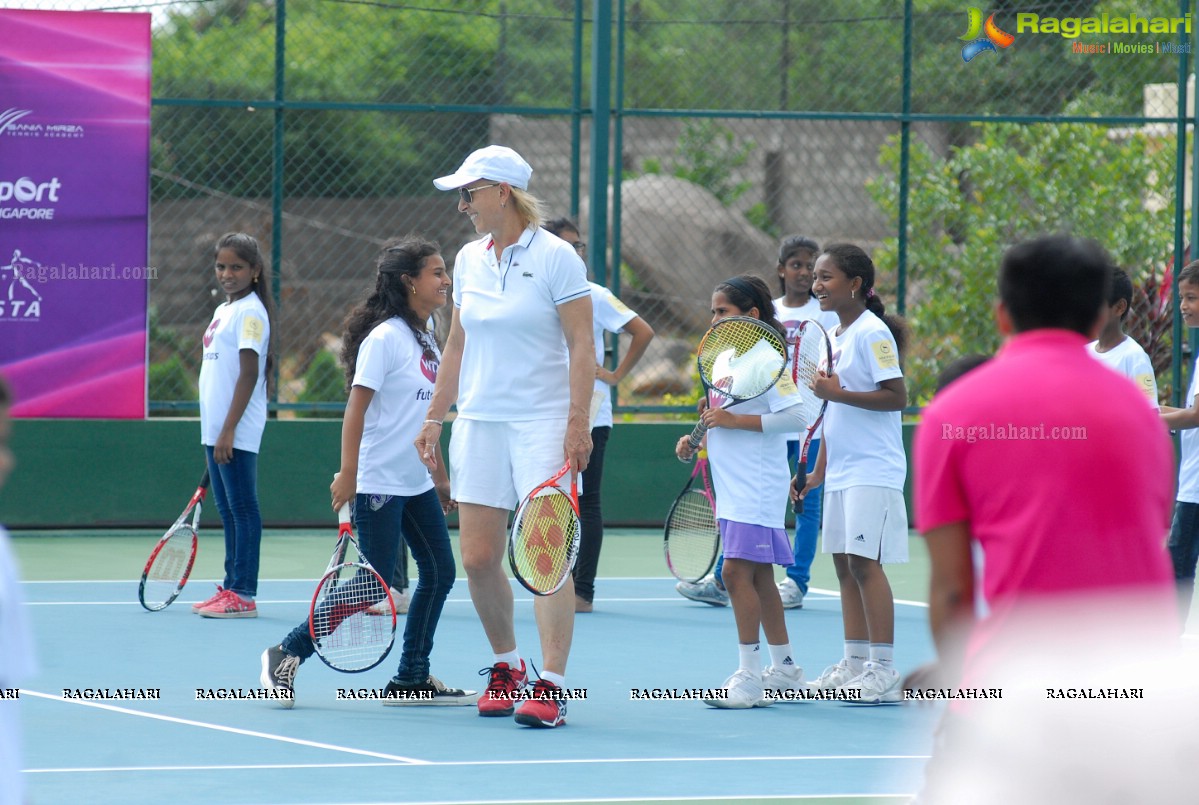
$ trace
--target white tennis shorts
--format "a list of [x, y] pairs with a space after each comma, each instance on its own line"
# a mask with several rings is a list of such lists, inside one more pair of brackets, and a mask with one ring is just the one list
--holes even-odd
[[851, 554], [877, 560], [884, 564], [906, 563], [909, 559], [908, 542], [908, 520], [902, 491], [890, 488], [869, 486], [859, 486], [831, 492], [825, 491], [823, 500], [822, 551], [827, 554]]
[[452, 495], [455, 501], [511, 510], [535, 487], [554, 475], [566, 461], [563, 448], [567, 419], [508, 422], [481, 421], [458, 418], [453, 423], [449, 448], [449, 465]]

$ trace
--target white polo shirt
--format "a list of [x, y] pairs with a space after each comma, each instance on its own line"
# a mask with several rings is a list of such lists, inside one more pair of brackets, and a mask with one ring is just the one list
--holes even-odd
[[[604, 365], [604, 332], [622, 333], [625, 324], [638, 316], [608, 289], [595, 283], [589, 283], [591, 291], [596, 359], [597, 364]], [[613, 415], [611, 395], [611, 386], [602, 380], [596, 379], [594, 389], [600, 402], [592, 427], [610, 427], [613, 423]]]
[[1088, 343], [1088, 351], [1097, 359], [1119, 373], [1132, 380], [1155, 408], [1159, 408], [1157, 385], [1154, 371], [1149, 356], [1137, 341], [1131, 337], [1126, 336], [1117, 346], [1106, 352], [1098, 352], [1098, 340]]
[[270, 333], [270, 324], [266, 309], [254, 291], [240, 299], [217, 307], [202, 340], [202, 361], [199, 382], [202, 445], [215, 446], [229, 409], [240, 372], [240, 349], [251, 349], [258, 354], [258, 380], [246, 408], [235, 430], [234, 449], [258, 453], [267, 417], [266, 362]]
[[360, 494], [418, 495], [432, 488], [433, 482], [427, 469], [418, 459], [413, 443], [422, 425], [435, 382], [440, 361], [440, 354], [431, 332], [424, 335], [424, 343], [419, 342], [411, 328], [400, 318], [394, 317], [377, 325], [360, 344], [356, 361], [353, 385], [372, 389], [375, 393], [365, 413], [364, 426], [359, 452], [357, 490]]
[[[826, 459], [825, 492], [832, 492], [858, 486], [874, 486], [902, 490], [906, 476], [906, 458], [902, 441], [902, 415], [900, 411], [873, 411], [830, 400], [823, 424], [823, 434]], [[843, 389], [857, 392], [878, 390], [882, 381], [902, 376], [896, 343], [887, 325], [871, 311], [867, 310], [843, 333], [837, 336], [835, 329], [829, 333], [833, 343], [834, 368]]]
[[457, 403], [458, 417], [488, 421], [522, 421], [567, 418], [569, 406], [569, 357], [557, 306], [591, 294], [584, 264], [570, 245], [540, 228], [530, 227], [502, 253], [502, 265], [496, 259], [490, 235], [464, 245], [455, 258], [453, 298], [465, 336]]

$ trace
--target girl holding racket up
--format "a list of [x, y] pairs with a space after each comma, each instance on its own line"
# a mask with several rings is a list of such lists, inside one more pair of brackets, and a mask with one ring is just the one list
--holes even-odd
[[270, 301], [265, 263], [256, 239], [244, 233], [228, 233], [219, 239], [214, 249], [214, 275], [227, 300], [217, 308], [202, 338], [202, 363], [199, 381], [199, 395], [202, 441], [205, 447], [213, 499], [222, 521], [225, 539], [224, 580], [213, 597], [192, 606], [192, 611], [206, 618], [257, 618], [256, 597], [262, 527], [256, 487], [258, 453], [267, 417], [267, 383], [272, 371]]
[[[724, 407], [714, 398], [700, 416], [708, 429], [706, 440], [715, 491], [717, 521], [725, 554], [722, 575], [730, 598], [738, 631], [739, 667], [724, 683], [726, 698], [705, 699], [705, 703], [716, 708], [739, 709], [770, 705], [774, 699], [805, 689], [802, 669], [794, 663], [780, 596], [774, 580], [773, 565], [789, 566], [794, 561], [784, 522], [788, 484], [787, 439], [806, 427], [801, 414], [801, 399], [788, 373], [783, 372], [774, 386], [760, 396]], [[785, 330], [777, 318], [767, 284], [755, 275], [739, 275], [717, 285], [711, 297], [712, 325], [733, 315], [759, 319], [785, 338]], [[676, 443], [676, 457], [689, 462], [695, 451], [687, 435]], [[765, 632], [771, 664], [763, 670], [759, 633]]]
[[894, 600], [883, 564], [908, 561], [908, 526], [903, 491], [907, 465], [901, 437], [901, 412], [906, 405], [906, 390], [899, 358], [905, 343], [905, 327], [901, 319], [888, 315], [875, 289], [875, 268], [869, 256], [856, 245], [830, 245], [816, 261], [812, 290], [822, 310], [835, 312], [841, 324], [832, 332], [834, 372], [819, 373], [812, 386], [817, 396], [828, 401], [818, 458], [802, 490], [792, 488], [792, 497], [802, 497], [824, 482], [823, 552], [832, 554], [841, 594], [845, 648], [844, 658], [810, 684], [816, 689], [849, 691], [865, 704], [902, 702], [901, 676], [893, 667]]
[[[387, 685], [385, 704], [471, 704], [474, 697], [461, 690], [448, 688], [429, 673], [433, 637], [446, 599], [455, 579], [455, 567], [444, 514], [454, 507], [444, 466], [430, 475], [410, 446], [424, 419], [424, 401], [430, 398], [440, 362], [438, 347], [426, 325], [435, 310], [446, 304], [450, 280], [437, 244], [414, 236], [387, 243], [376, 261], [375, 287], [370, 296], [347, 317], [341, 357], [346, 373], [349, 394], [342, 429], [340, 469], [330, 487], [334, 511], [351, 501], [360, 548], [372, 566], [386, 573], [394, 569], [402, 538], [418, 564], [419, 576], [406, 619], [401, 657], [396, 674]], [[262, 654], [262, 685], [292, 693], [297, 666], [315, 652], [307, 620]], [[281, 702], [289, 709], [294, 703], [294, 694]]]

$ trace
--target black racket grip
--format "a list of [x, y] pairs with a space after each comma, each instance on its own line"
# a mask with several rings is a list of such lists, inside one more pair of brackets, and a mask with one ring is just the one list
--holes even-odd
[[[799, 470], [793, 483], [801, 493], [806, 483], [806, 472]], [[804, 507], [802, 498], [796, 498], [792, 505], [794, 514], [799, 515], [803, 513]]]

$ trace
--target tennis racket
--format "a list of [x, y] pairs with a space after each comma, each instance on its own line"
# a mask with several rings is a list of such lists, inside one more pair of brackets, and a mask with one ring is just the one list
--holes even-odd
[[[778, 331], [755, 318], [743, 316], [730, 316], [719, 321], [708, 330], [700, 344], [697, 359], [700, 378], [709, 400], [723, 399], [726, 406], [758, 397], [770, 389], [782, 375], [786, 367], [787, 352], [784, 338]], [[692, 448], [698, 450], [707, 428], [701, 419], [688, 438]]]
[[[388, 654], [394, 642], [396, 619], [395, 605], [389, 591], [389, 586], [369, 563], [361, 552], [351, 524], [350, 507], [346, 502], [339, 511], [339, 527], [337, 543], [327, 569], [316, 589], [310, 608], [309, 629], [316, 652], [325, 664], [338, 671], [353, 673], [369, 670], [379, 664]], [[384, 603], [384, 613], [367, 614], [367, 609], [377, 603]], [[346, 561], [347, 550], [352, 545], [357, 555], [357, 561]]]
[[[144, 567], [139, 586], [139, 601], [144, 608], [150, 611], [160, 611], [174, 602], [186, 584], [195, 561], [198, 545], [197, 533], [203, 501], [209, 484], [209, 474], [206, 469], [197, 488], [183, 511], [154, 547]], [[186, 522], [190, 513], [191, 523]]]
[[[826, 331], [820, 324], [812, 320], [801, 322], [795, 341], [792, 360], [792, 377], [801, 399], [804, 419], [809, 424], [797, 465], [797, 489], [802, 491], [806, 481], [806, 469], [810, 445], [820, 426], [827, 407], [827, 401], [816, 396], [810, 385], [819, 372], [829, 372], [832, 365], [832, 346]], [[795, 514], [803, 514], [803, 500], [798, 497], [793, 504]]]
[[[678, 580], [694, 583], [706, 576], [715, 564], [720, 549], [720, 532], [715, 518], [714, 495], [708, 468], [707, 450], [700, 450], [696, 463], [686, 484], [672, 505], [664, 528], [664, 553], [669, 570]], [[698, 478], [701, 485], [695, 486]]]
[[576, 561], [581, 537], [581, 527], [578, 511], [577, 475], [572, 477], [569, 494], [557, 484], [570, 469], [569, 461], [553, 476], [532, 490], [520, 504], [513, 519], [508, 546], [509, 563], [516, 578], [526, 589], [537, 595], [549, 595], [558, 591], [569, 577]]

